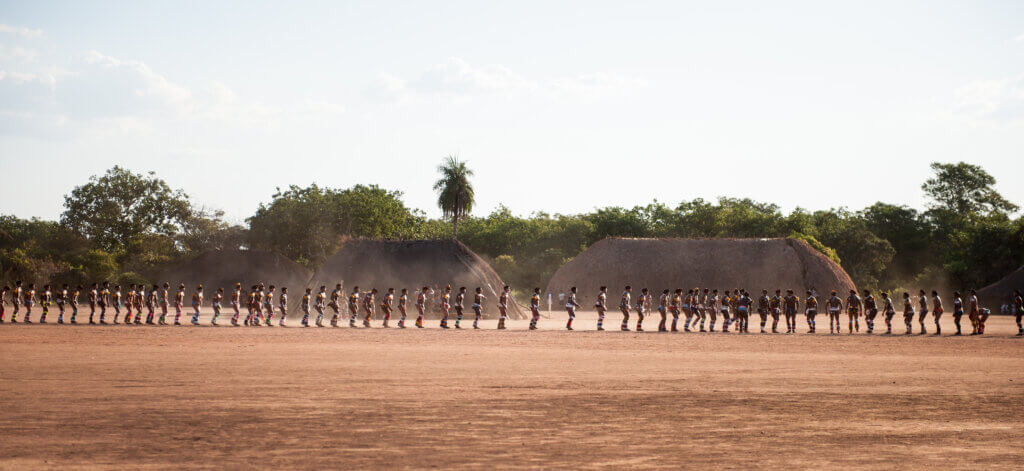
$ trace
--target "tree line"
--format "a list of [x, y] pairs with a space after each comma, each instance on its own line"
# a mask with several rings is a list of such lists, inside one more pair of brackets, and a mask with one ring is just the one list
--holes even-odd
[[117, 166], [77, 187], [65, 196], [64, 211], [59, 221], [0, 216], [0, 279], [8, 284], [14, 280], [79, 284], [102, 279], [127, 284], [147, 281], [144, 274], [162, 263], [185, 259], [207, 250], [232, 249], [274, 250], [315, 271], [347, 238], [432, 239], [457, 235], [462, 242], [487, 259], [506, 282], [518, 287], [544, 286], [557, 268], [598, 240], [608, 237], [791, 237], [801, 238], [840, 264], [859, 287], [878, 289], [929, 287], [982, 287], [1024, 264], [1024, 218], [1013, 216], [1019, 208], [994, 191], [995, 179], [979, 166], [963, 163], [932, 163], [932, 175], [921, 187], [929, 202], [925, 210], [880, 202], [859, 210], [841, 208], [813, 211], [798, 208], [784, 214], [776, 204], [726, 197], [711, 201], [696, 199], [671, 205], [656, 201], [643, 206], [599, 208], [587, 213], [566, 215], [538, 212], [522, 217], [501, 205], [486, 216], [469, 216], [473, 206], [472, 171], [453, 157], [439, 167], [440, 178], [435, 185], [445, 220], [428, 218], [422, 211], [405, 206], [400, 192], [362, 184], [345, 189], [291, 186], [276, 192], [239, 226], [224, 222], [223, 213], [198, 206], [183, 191], [173, 189], [153, 173], [139, 174]]

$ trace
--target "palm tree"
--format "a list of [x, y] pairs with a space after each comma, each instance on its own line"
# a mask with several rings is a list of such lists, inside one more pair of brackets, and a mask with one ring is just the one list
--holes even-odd
[[433, 188], [438, 192], [438, 205], [442, 209], [444, 217], [451, 218], [453, 226], [452, 239], [457, 238], [457, 229], [459, 220], [463, 218], [472, 210], [474, 202], [474, 191], [468, 177], [473, 176], [473, 171], [468, 168], [465, 162], [458, 160], [457, 156], [449, 155], [442, 164], [438, 166], [438, 170], [441, 175], [440, 179], [436, 181]]

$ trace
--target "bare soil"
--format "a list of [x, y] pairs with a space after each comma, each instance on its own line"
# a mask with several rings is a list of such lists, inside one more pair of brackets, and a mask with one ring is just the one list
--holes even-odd
[[[1024, 462], [1024, 342], [1016, 337], [1012, 318], [992, 317], [985, 337], [828, 335], [826, 316], [819, 316], [819, 334], [683, 334], [595, 332], [592, 312], [581, 315], [575, 332], [564, 332], [564, 314], [554, 313], [537, 332], [525, 332], [526, 321], [511, 321], [511, 331], [493, 331], [496, 321], [486, 321], [486, 330], [441, 331], [432, 320], [427, 330], [365, 329], [0, 325], [0, 468], [375, 468], [706, 468], [1020, 468]], [[611, 315], [609, 327], [617, 327], [619, 315]]]

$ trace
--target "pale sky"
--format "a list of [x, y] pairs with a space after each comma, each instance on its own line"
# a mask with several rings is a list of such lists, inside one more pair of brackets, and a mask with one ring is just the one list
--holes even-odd
[[477, 216], [504, 204], [519, 214], [586, 212], [595, 208], [733, 196], [813, 209], [845, 206], [857, 210], [878, 200], [923, 208], [920, 187], [933, 160], [979, 163], [1000, 180], [996, 188], [1015, 203], [1024, 205], [1024, 3], [1017, 1], [698, 2], [590, 1], [341, 2], [159, 1], [94, 2], [0, 1], [0, 214], [59, 218], [64, 193], [114, 165], [157, 174], [204, 206], [225, 210], [230, 221], [241, 222], [281, 186], [317, 184], [338, 187], [372, 183], [404, 192], [407, 205], [438, 216], [432, 187], [437, 166], [448, 153], [457, 153], [476, 171]]

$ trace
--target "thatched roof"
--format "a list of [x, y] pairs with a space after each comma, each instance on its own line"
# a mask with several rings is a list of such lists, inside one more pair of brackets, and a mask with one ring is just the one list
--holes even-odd
[[646, 287], [657, 292], [666, 289], [705, 287], [722, 290], [740, 288], [756, 293], [763, 289], [793, 289], [799, 292], [810, 289], [822, 294], [834, 289], [841, 293], [856, 288], [847, 273], [837, 264], [801, 240], [785, 238], [767, 239], [672, 239], [607, 238], [592, 245], [557, 271], [546, 288], [553, 293], [564, 292], [576, 285], [582, 298], [592, 301], [601, 285], [606, 285], [614, 295], [628, 284], [637, 289]]
[[[329, 258], [315, 275], [316, 285], [332, 286], [343, 282], [347, 290], [357, 284], [361, 289], [376, 288], [381, 291], [391, 288], [399, 290], [406, 287], [410, 291], [410, 304], [415, 298], [415, 292], [423, 286], [442, 287], [450, 284], [455, 289], [463, 285], [471, 292], [477, 287], [481, 287], [487, 299], [484, 308], [485, 317], [496, 318], [498, 314], [496, 306], [497, 300], [504, 283], [490, 265], [462, 243], [452, 239], [403, 241], [354, 239], [345, 242], [334, 255]], [[514, 302], [509, 311], [510, 318], [521, 318], [525, 316]], [[472, 298], [466, 302], [467, 311]]]

